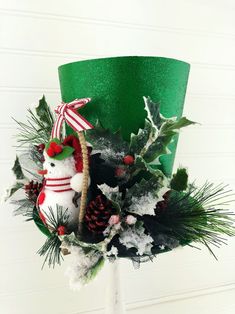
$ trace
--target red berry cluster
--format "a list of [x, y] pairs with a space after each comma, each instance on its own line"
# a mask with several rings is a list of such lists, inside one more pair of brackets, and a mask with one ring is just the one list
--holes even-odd
[[110, 217], [116, 213], [116, 209], [113, 207], [112, 202], [107, 199], [107, 198], [102, 194], [96, 196], [96, 198], [89, 203], [86, 209], [86, 213], [84, 219], [84, 221], [88, 229], [92, 232], [101, 234], [108, 226]]
[[60, 145], [55, 142], [51, 142], [47, 150], [47, 153], [49, 157], [53, 157], [53, 156], [57, 155], [62, 152], [63, 148], [62, 145]]
[[42, 183], [36, 182], [32, 180], [29, 183], [24, 186], [25, 192], [28, 197], [31, 201], [36, 202], [37, 199], [42, 189], [43, 185]]
[[128, 171], [126, 166], [130, 166], [134, 164], [135, 160], [133, 156], [131, 155], [127, 155], [123, 157], [122, 161], [124, 165], [119, 165], [121, 166], [116, 167], [115, 172], [115, 176], [119, 178], [123, 178], [127, 175]]

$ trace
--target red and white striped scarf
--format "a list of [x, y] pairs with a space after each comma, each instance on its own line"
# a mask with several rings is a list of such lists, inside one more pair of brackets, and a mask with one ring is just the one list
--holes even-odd
[[45, 184], [44, 188], [55, 192], [63, 192], [72, 190], [70, 183], [70, 181], [72, 177], [65, 177], [63, 178], [46, 178], [45, 183]]

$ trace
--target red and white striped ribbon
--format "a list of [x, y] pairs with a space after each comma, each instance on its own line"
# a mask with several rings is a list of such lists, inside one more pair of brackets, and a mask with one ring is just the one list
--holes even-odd
[[52, 129], [51, 136], [53, 138], [60, 138], [61, 130], [63, 122], [66, 121], [68, 125], [72, 127], [74, 131], [82, 131], [90, 129], [94, 128], [93, 127], [88, 121], [77, 112], [77, 109], [82, 107], [86, 105], [91, 99], [89, 98], [83, 98], [81, 99], [76, 99], [73, 101], [69, 103], [62, 103], [56, 107], [55, 111], [58, 115], [57, 120], [56, 120]]

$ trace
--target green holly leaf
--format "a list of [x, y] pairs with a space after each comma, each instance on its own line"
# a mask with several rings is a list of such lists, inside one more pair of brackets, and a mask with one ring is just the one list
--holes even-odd
[[163, 135], [159, 135], [155, 142], [151, 144], [148, 148], [148, 149], [144, 155], [143, 158], [148, 162], [156, 161], [157, 158], [158, 160], [160, 156], [171, 153], [170, 152], [169, 148], [168, 150], [168, 145], [172, 142], [174, 135], [177, 134], [177, 133], [173, 131], [169, 131], [167, 134]]
[[158, 169], [154, 167], [150, 164], [146, 162], [147, 161], [143, 159], [143, 157], [138, 155], [135, 159], [135, 166], [136, 168], [147, 172], [159, 178], [163, 178], [164, 176], [164, 175], [161, 170]]
[[86, 137], [87, 141], [91, 143], [93, 145], [93, 149], [96, 150], [107, 153], [112, 150], [114, 153], [118, 153], [123, 152], [124, 154], [129, 152], [129, 144], [122, 138], [120, 130], [114, 133], [113, 133], [109, 130], [103, 128], [99, 122], [100, 121], [97, 121], [94, 129], [88, 130], [86, 132]]
[[140, 182], [135, 183], [132, 187], [128, 189], [128, 194], [132, 196], [130, 197], [134, 197], [139, 198], [150, 193], [153, 195], [157, 196], [157, 192], [160, 191], [158, 190], [164, 186], [165, 175], [161, 176], [162, 175], [156, 176], [155, 175], [148, 179], [142, 178]]
[[73, 148], [69, 146], [64, 146], [62, 152], [50, 158], [52, 158], [56, 160], [62, 160], [67, 158], [71, 156], [72, 156], [73, 152], [74, 152], [74, 148]]
[[18, 156], [16, 156], [16, 157], [13, 168], [12, 169], [12, 170], [15, 175], [17, 180], [21, 180], [25, 178], [24, 174], [22, 170], [22, 168], [20, 164]]
[[47, 103], [44, 94], [43, 96], [39, 101], [39, 105], [35, 108], [37, 116], [38, 116], [41, 122], [43, 122], [43, 124], [49, 126], [53, 125], [53, 117], [50, 108]]
[[187, 117], [183, 117], [178, 120], [167, 120], [162, 126], [160, 132], [162, 134], [166, 134], [171, 131], [176, 131], [184, 127], [194, 124], [196, 124], [196, 122], [191, 121], [186, 118]]
[[142, 150], [143, 150], [147, 143], [151, 141], [151, 142], [155, 140], [155, 138], [154, 134], [156, 134], [150, 121], [146, 120], [145, 121], [145, 125], [144, 129], [139, 129], [137, 135], [133, 134], [134, 133], [131, 134], [130, 147], [130, 152], [133, 154], [140, 154]]
[[89, 282], [94, 278], [95, 278], [98, 273], [102, 268], [104, 266], [105, 260], [103, 256], [100, 256], [100, 257], [95, 264], [92, 265], [91, 268], [90, 267], [85, 275], [84, 282], [84, 283], [88, 283]]
[[182, 191], [186, 190], [188, 182], [188, 174], [186, 169], [184, 168], [178, 168], [176, 173], [173, 176], [170, 183], [170, 187], [175, 190], [178, 191]]
[[147, 150], [144, 152], [143, 157], [147, 162], [151, 162], [157, 159], [161, 156], [165, 154], [169, 154], [170, 152], [168, 146], [174, 139], [174, 137], [182, 127], [185, 127], [196, 123], [192, 121], [191, 121], [184, 117], [183, 117], [178, 120], [172, 119], [168, 119], [164, 122], [163, 123], [159, 131], [159, 133], [156, 139], [152, 144], [148, 146]]
[[51, 237], [51, 233], [50, 232], [43, 222], [39, 216], [38, 211], [36, 207], [34, 207], [33, 212], [33, 218], [34, 222], [41, 232], [45, 235], [50, 238]]
[[62, 145], [61, 141], [57, 138], [54, 138], [50, 140], [45, 146], [46, 150], [47, 150], [52, 142], [54, 142], [59, 145]]

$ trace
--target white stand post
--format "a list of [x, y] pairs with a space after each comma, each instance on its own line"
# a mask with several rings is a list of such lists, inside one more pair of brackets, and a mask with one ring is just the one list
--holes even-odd
[[124, 304], [122, 286], [121, 288], [120, 268], [119, 270], [120, 265], [118, 260], [114, 261], [116, 262], [110, 263], [109, 264], [109, 274], [108, 281], [106, 289], [106, 299], [105, 314], [124, 314], [126, 313]]

